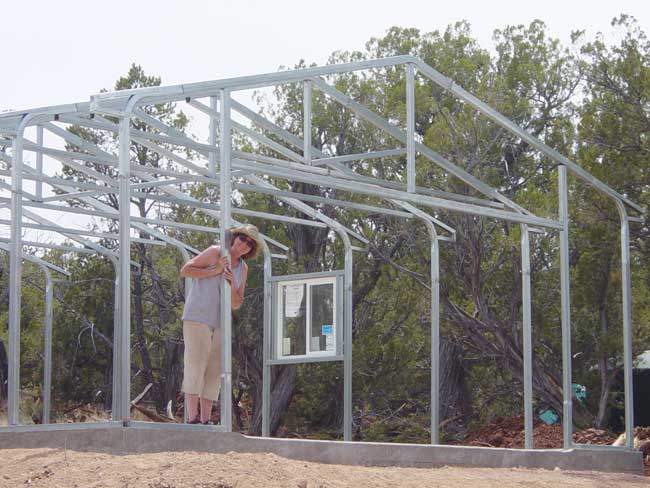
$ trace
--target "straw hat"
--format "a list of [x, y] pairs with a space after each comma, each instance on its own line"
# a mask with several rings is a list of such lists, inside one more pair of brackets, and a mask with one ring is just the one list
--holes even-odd
[[258, 256], [261, 251], [263, 244], [258, 230], [256, 226], [249, 224], [244, 224], [244, 225], [233, 227], [229, 230], [233, 239], [239, 234], [245, 235], [254, 241], [254, 246], [246, 255], [242, 256], [242, 259], [254, 259]]

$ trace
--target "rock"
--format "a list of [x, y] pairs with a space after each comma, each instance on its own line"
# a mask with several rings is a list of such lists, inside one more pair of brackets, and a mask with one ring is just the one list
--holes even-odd
[[498, 432], [490, 437], [487, 441], [492, 445], [498, 447], [502, 445], [503, 441], [503, 436], [502, 434]]
[[309, 483], [305, 480], [300, 480], [297, 485], [298, 487], [299, 488], [307, 488], [308, 484]]
[[641, 443], [638, 448], [642, 453], [644, 457], [644, 458], [649, 455], [650, 455], [650, 441], [645, 441]]

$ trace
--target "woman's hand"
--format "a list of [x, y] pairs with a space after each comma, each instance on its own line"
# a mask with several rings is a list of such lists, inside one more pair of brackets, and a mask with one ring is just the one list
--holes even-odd
[[232, 270], [230, 266], [227, 262], [227, 260], [226, 259], [226, 263], [223, 268], [223, 274], [225, 278], [231, 285], [232, 287]]
[[227, 269], [229, 270], [230, 269], [230, 265], [229, 260], [227, 256], [220, 256], [218, 260], [217, 267], [217, 274], [224, 273], [224, 277]]

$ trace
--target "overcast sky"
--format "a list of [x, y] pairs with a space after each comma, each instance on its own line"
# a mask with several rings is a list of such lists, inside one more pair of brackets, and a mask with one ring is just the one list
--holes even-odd
[[378, 0], [368, 1], [336, 0], [319, 1], [275, 0], [182, 0], [114, 0], [107, 2], [84, 0], [46, 0], [18, 1], [3, 0], [0, 21], [0, 41], [3, 47], [0, 65], [0, 110], [83, 101], [102, 88], [111, 88], [117, 78], [126, 72], [131, 62], [141, 64], [147, 73], [161, 75], [164, 85], [273, 71], [281, 65], [294, 65], [300, 58], [322, 65], [333, 50], [361, 49], [370, 37], [383, 35], [389, 26], [416, 27], [424, 31], [443, 29], [450, 23], [465, 19], [471, 23], [474, 34], [485, 47], [490, 46], [493, 29], [513, 24], [526, 24], [537, 18], [544, 20], [552, 34], [566, 41], [572, 29], [586, 29], [590, 33], [611, 31], [610, 20], [622, 12], [634, 15], [646, 32], [650, 32], [650, 0], [603, 0], [488, 1]]

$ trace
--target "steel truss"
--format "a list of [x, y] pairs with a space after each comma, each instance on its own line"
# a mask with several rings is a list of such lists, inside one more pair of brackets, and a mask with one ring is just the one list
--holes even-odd
[[[199, 251], [159, 229], [172, 228], [219, 234], [224, 254], [227, 248], [225, 229], [236, 223], [233, 214], [333, 230], [344, 243], [344, 440], [352, 438], [352, 321], [353, 251], [364, 251], [350, 239], [367, 244], [368, 239], [304, 202], [309, 202], [422, 221], [430, 237], [431, 261], [431, 443], [439, 444], [439, 242], [455, 240], [455, 230], [419, 207], [426, 207], [515, 222], [521, 227], [525, 448], [533, 448], [530, 232], [559, 232], [560, 246], [564, 448], [579, 447], [572, 442], [572, 396], [569, 258], [568, 171], [614, 201], [621, 219], [623, 325], [625, 396], [626, 448], [633, 447], [631, 301], [629, 222], [644, 222], [644, 210], [414, 56], [395, 57], [180, 85], [145, 88], [92, 95], [90, 101], [0, 114], [0, 145], [11, 145], [11, 156], [0, 153], [6, 168], [0, 175], [11, 177], [11, 186], [0, 182], [0, 188], [11, 191], [11, 198], [0, 199], [0, 204], [11, 209], [11, 220], [0, 222], [10, 226], [10, 239], [0, 245], [10, 253], [8, 429], [19, 429], [19, 384], [21, 261], [23, 257], [36, 262], [47, 273], [49, 294], [46, 306], [51, 307], [51, 270], [67, 272], [35, 257], [23, 256], [23, 245], [53, 247], [73, 252], [97, 252], [110, 258], [115, 268], [113, 420], [130, 423], [130, 265], [130, 246], [133, 242], [176, 246], [186, 260]], [[555, 220], [535, 215], [415, 139], [415, 75], [441, 87], [528, 144], [558, 165], [559, 216]], [[399, 147], [347, 155], [328, 155], [312, 145], [312, 90], [317, 90], [398, 142]], [[406, 130], [401, 129], [329, 84], [327, 76], [382, 68], [405, 69]], [[304, 138], [295, 135], [233, 99], [232, 93], [290, 83], [303, 83]], [[289, 246], [264, 236], [263, 436], [270, 435], [270, 350], [272, 258], [286, 258], [285, 254], [272, 254], [269, 245], [288, 252]], [[208, 143], [201, 142], [149, 115], [144, 108], [155, 104], [184, 101], [210, 118]], [[157, 219], [139, 218], [130, 214], [130, 199], [133, 195], [164, 203], [186, 205], [220, 222], [220, 229]], [[222, 293], [222, 360], [221, 431], [232, 430], [231, 325], [229, 284], [224, 282]], [[416, 185], [416, 153], [480, 193], [483, 197], [461, 195]], [[28, 208], [52, 210], [114, 219], [119, 225], [119, 234], [100, 233], [62, 227]], [[407, 163], [403, 183], [363, 176], [348, 168], [348, 162], [405, 156]], [[270, 195], [308, 217], [300, 218], [232, 207], [232, 190]], [[389, 206], [291, 192], [272, 186], [267, 177], [308, 183], [388, 202]], [[69, 124], [116, 134], [119, 153], [112, 154], [64, 129]], [[133, 141], [175, 163], [180, 171], [131, 164], [129, 151]], [[46, 245], [22, 241], [23, 227], [57, 232], [85, 247]], [[96, 183], [82, 183], [49, 176], [43, 172], [43, 155], [84, 174]], [[219, 205], [196, 200], [180, 187], [199, 183], [219, 187]], [[234, 131], [282, 157], [273, 157], [234, 149], [232, 141]], [[44, 130], [78, 149], [71, 152], [44, 145]], [[118, 239], [118, 253], [81, 236]], [[119, 212], [95, 197], [111, 193], [119, 199]], [[84, 163], [93, 163], [112, 168], [117, 178], [96, 171]], [[205, 164], [199, 164], [169, 147], [195, 152]], [[64, 207], [49, 202], [75, 200], [89, 208]], [[34, 169], [24, 163], [25, 150], [37, 155]], [[43, 183], [58, 191], [55, 197], [43, 197]], [[36, 193], [24, 191], [23, 180], [35, 181]], [[137, 119], [150, 127], [145, 131], [133, 128], [130, 120]], [[151, 239], [131, 238], [131, 228], [150, 235]], [[36, 142], [26, 139], [26, 128], [36, 127]], [[234, 119], [233, 112], [248, 121], [249, 126]], [[49, 396], [49, 378], [45, 378], [45, 390]], [[628, 209], [641, 215], [628, 217]], [[155, 194], [141, 192], [155, 187]], [[51, 328], [51, 310], [46, 316]]]

